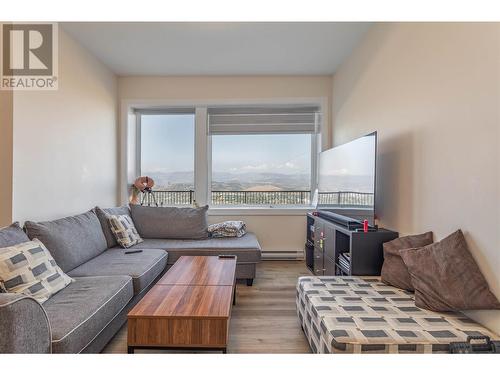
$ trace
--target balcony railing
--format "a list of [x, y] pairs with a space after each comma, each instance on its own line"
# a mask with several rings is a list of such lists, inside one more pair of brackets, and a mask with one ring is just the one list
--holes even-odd
[[[299, 191], [211, 191], [211, 204], [218, 206], [226, 205], [230, 206], [239, 205], [247, 205], [251, 206], [264, 205], [311, 205], [311, 192], [307, 190], [301, 190]], [[324, 205], [329, 205], [343, 207], [369, 207], [373, 206], [373, 194], [369, 193], [349, 192], [320, 192], [318, 198], [318, 203]], [[159, 206], [166, 206], [189, 205], [194, 203], [194, 190], [178, 191], [154, 190], [154, 196]], [[154, 206], [154, 201], [152, 195], [146, 195], [144, 202], [145, 205]], [[143, 201], [142, 194], [139, 202]]]
[[212, 191], [212, 204], [215, 205], [306, 205], [310, 204], [310, 191]]
[[371, 193], [367, 193], [353, 192], [348, 191], [344, 192], [320, 192], [318, 196], [318, 203], [324, 205], [328, 205], [344, 207], [355, 207], [359, 206], [364, 207], [373, 207], [374, 203], [373, 194]]
[[193, 204], [194, 200], [194, 190], [184, 191], [177, 191], [153, 190], [154, 198], [152, 194], [148, 194], [144, 197], [142, 192], [138, 201], [143, 202], [144, 205], [151, 206], [155, 205], [155, 199], [159, 206], [169, 206], [188, 205]]

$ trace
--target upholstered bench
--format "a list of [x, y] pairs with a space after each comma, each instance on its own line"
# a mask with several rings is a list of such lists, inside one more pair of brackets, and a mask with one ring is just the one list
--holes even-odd
[[413, 293], [389, 286], [374, 277], [299, 277], [297, 285], [296, 301], [298, 317], [311, 348], [316, 353], [427, 353], [448, 352], [450, 342], [463, 341], [470, 335], [488, 335], [494, 339], [495, 335], [477, 323], [460, 313], [443, 313], [421, 309], [415, 306]]

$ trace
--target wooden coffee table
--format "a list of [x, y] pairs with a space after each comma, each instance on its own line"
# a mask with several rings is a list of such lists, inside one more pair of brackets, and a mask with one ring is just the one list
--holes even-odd
[[232, 304], [235, 300], [235, 281], [236, 258], [220, 258], [216, 256], [182, 256], [177, 261], [158, 282], [128, 314], [128, 352], [133, 353], [135, 348], [154, 349], [166, 348], [171, 349], [220, 350], [225, 353], [227, 348], [229, 322]]

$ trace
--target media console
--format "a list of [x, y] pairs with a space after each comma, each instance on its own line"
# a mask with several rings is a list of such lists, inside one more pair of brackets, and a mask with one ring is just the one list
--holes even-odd
[[317, 276], [329, 276], [340, 275], [347, 276], [354, 275], [363, 276], [380, 275], [383, 259], [383, 243], [398, 238], [398, 233], [390, 230], [379, 228], [378, 230], [365, 232], [356, 230], [341, 217], [336, 220], [323, 215], [323, 217], [316, 216], [309, 213], [307, 219], [306, 261], [308, 268]]

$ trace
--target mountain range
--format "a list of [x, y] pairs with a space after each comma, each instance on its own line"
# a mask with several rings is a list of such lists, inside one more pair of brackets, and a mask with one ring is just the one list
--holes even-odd
[[[264, 172], [243, 172], [239, 173], [225, 172], [214, 172], [212, 175], [212, 190], [222, 190], [229, 191], [234, 190], [238, 191], [245, 190], [310, 190], [310, 177], [306, 174], [262, 173]], [[155, 180], [155, 188], [159, 190], [193, 190], [194, 172], [173, 172], [169, 173], [163, 172], [153, 172], [149, 173], [145, 170], [145, 174], [151, 177]]]

